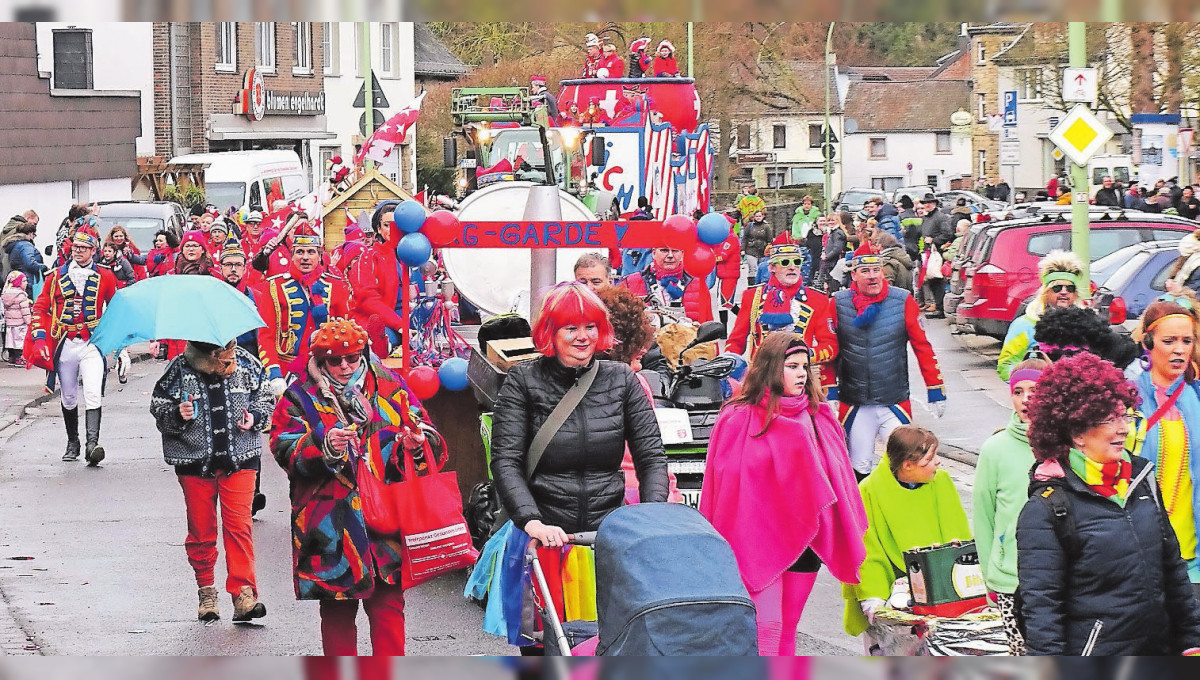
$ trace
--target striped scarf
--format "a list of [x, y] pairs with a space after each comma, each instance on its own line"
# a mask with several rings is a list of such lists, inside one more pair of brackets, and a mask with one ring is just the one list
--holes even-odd
[[1087, 486], [1101, 496], [1111, 500], [1123, 508], [1126, 502], [1131, 476], [1132, 466], [1128, 452], [1124, 453], [1121, 460], [1110, 463], [1102, 463], [1092, 460], [1076, 449], [1071, 449], [1069, 456], [1070, 467], [1084, 482]]

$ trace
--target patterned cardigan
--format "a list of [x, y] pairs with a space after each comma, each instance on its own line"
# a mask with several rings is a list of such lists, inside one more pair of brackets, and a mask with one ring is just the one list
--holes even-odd
[[[171, 466], [187, 465], [210, 461], [213, 456], [213, 429], [205, 382], [181, 354], [170, 362], [152, 392], [150, 410], [162, 435], [165, 462]], [[272, 396], [266, 385], [266, 373], [258, 359], [240, 347], [235, 350], [237, 366], [233, 374], [224, 379], [224, 390], [230, 433], [230, 458], [239, 469], [247, 462], [261, 455], [261, 434], [269, 426], [274, 404]], [[187, 395], [195, 402], [195, 418], [190, 421], [183, 420], [178, 409]], [[235, 425], [244, 409], [254, 416], [255, 427], [248, 431], [243, 431]]]

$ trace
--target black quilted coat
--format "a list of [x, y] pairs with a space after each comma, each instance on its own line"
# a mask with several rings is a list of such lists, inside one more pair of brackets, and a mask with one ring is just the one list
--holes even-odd
[[518, 529], [534, 518], [570, 533], [596, 530], [604, 517], [624, 502], [624, 478], [621, 465], [627, 442], [638, 474], [641, 502], [665, 502], [668, 493], [666, 460], [653, 407], [632, 370], [623, 363], [601, 361], [594, 383], [586, 395], [549, 444], [531, 480], [527, 482], [524, 470], [526, 454], [539, 428], [570, 387], [586, 369], [566, 367], [553, 357], [542, 357], [513, 367], [499, 392], [493, 421], [491, 470], [501, 501]]
[[1152, 466], [1145, 458], [1133, 457], [1133, 482], [1124, 508], [1094, 492], [1065, 464], [1065, 491], [1070, 494], [1070, 513], [1076, 522], [1077, 556], [1069, 556], [1054, 531], [1051, 505], [1043, 498], [1044, 486], [1036, 480], [1031, 486], [1031, 497], [1020, 513], [1017, 529], [1019, 593], [1029, 655], [1080, 655], [1097, 620], [1103, 623], [1092, 655], [1177, 655], [1187, 649], [1200, 646], [1200, 604], [1195, 597], [1174, 531], [1154, 497], [1156, 481]]

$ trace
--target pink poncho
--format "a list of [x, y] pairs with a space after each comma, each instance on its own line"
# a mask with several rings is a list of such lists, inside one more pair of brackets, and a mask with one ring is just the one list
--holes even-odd
[[821, 403], [814, 419], [806, 397], [781, 398], [779, 413], [764, 436], [752, 437], [763, 429], [765, 406], [736, 405], [725, 408], [720, 415], [711, 436], [699, 510], [732, 546], [743, 579], [750, 592], [758, 592], [774, 583], [810, 546], [840, 582], [857, 585], [866, 550], [862, 542], [868, 523], [849, 460], [844, 433], [828, 405]]

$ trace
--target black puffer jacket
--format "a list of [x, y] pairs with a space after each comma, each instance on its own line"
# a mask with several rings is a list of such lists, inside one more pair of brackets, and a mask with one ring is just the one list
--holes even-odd
[[569, 533], [596, 530], [604, 517], [624, 502], [624, 478], [621, 467], [627, 441], [639, 479], [641, 502], [665, 502], [668, 493], [666, 461], [658, 424], [648, 397], [632, 370], [625, 364], [602, 360], [593, 385], [549, 444], [530, 482], [526, 481], [524, 469], [526, 454], [536, 433], [566, 392], [586, 369], [567, 368], [553, 357], [543, 357], [516, 366], [510, 371], [497, 397], [492, 437], [492, 474], [502, 503], [519, 529], [535, 518]]
[[1095, 656], [1130, 655], [1177, 655], [1187, 649], [1200, 646], [1200, 603], [1194, 594], [1176, 536], [1155, 497], [1157, 490], [1152, 464], [1144, 458], [1134, 457], [1129, 497], [1124, 508], [1092, 491], [1067, 465], [1062, 486], [1070, 496], [1070, 514], [1076, 524], [1077, 558], [1071, 559], [1053, 530], [1053, 512], [1042, 482], [1031, 483], [1031, 497], [1020, 513], [1017, 528], [1019, 593], [1028, 654], [1080, 656], [1097, 619], [1104, 623], [1093, 652]]

